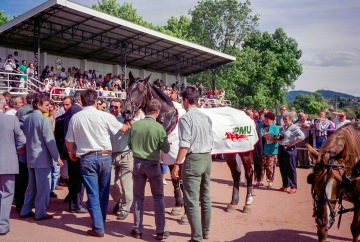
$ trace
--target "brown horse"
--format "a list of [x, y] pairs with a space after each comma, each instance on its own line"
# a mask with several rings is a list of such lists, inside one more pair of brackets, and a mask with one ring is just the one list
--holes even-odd
[[157, 121], [162, 124], [167, 134], [171, 133], [174, 129], [176, 125], [178, 117], [178, 114], [171, 99], [161, 90], [159, 86], [151, 85], [149, 81], [150, 76], [142, 80], [134, 78], [133, 74], [130, 71], [129, 76], [129, 86], [127, 90], [127, 97], [122, 108], [121, 113], [125, 121], [129, 121], [133, 119], [137, 110], [140, 109], [146, 109], [146, 105], [148, 100], [155, 98], [161, 101], [162, 105]]
[[[249, 213], [251, 210], [251, 206], [253, 198], [252, 195], [252, 191], [253, 187], [252, 183], [253, 179], [253, 170], [252, 165], [253, 155], [253, 151], [247, 151], [249, 152], [237, 153], [241, 158], [245, 173], [245, 177], [247, 181], [247, 191], [245, 199], [245, 204], [242, 211], [245, 213]], [[241, 173], [238, 171], [237, 166], [236, 157], [236, 153], [231, 154], [225, 154], [225, 159], [230, 170], [232, 175], [233, 181], [233, 185], [232, 198], [226, 209], [227, 212], [231, 212], [235, 210], [236, 206], [239, 202], [239, 193], [240, 179]]]
[[[335, 217], [339, 215], [338, 227], [340, 225], [341, 215], [346, 212], [354, 211], [353, 220], [351, 226], [351, 230], [353, 237], [353, 241], [358, 241], [360, 230], [360, 164], [359, 160], [360, 154], [360, 134], [353, 124], [348, 124], [335, 131], [322, 146], [319, 152], [314, 149], [308, 144], [306, 145], [309, 151], [311, 156], [315, 162], [313, 173], [308, 176], [308, 183], [312, 185], [312, 192], [314, 208], [314, 215], [317, 226], [317, 232], [319, 241], [325, 241], [329, 230], [335, 221]], [[345, 209], [342, 205], [342, 199], [344, 199], [354, 204], [354, 208], [350, 209]]]
[[[129, 76], [130, 83], [127, 92], [127, 98], [124, 103], [121, 113], [125, 120], [133, 120], [135, 113], [138, 109], [144, 109], [148, 100], [155, 98], [161, 101], [162, 105], [159, 117], [157, 119], [158, 122], [163, 125], [167, 133], [169, 135], [176, 125], [178, 118], [178, 114], [170, 98], [156, 85], [150, 85], [149, 80], [150, 76], [143, 80], [134, 78], [130, 71]], [[237, 170], [236, 153], [232, 154], [226, 154], [225, 157], [227, 164], [230, 168], [233, 180], [233, 185], [232, 200], [228, 205], [226, 211], [230, 212], [234, 211], [239, 200], [240, 172]], [[251, 208], [250, 206], [252, 202], [252, 183], [253, 171], [252, 166], [253, 152], [251, 151], [242, 153], [238, 153], [241, 158], [244, 168], [247, 181], [247, 194], [245, 200], [245, 205], [243, 209], [245, 213], [250, 212]], [[174, 191], [177, 208], [183, 206], [183, 201], [181, 192], [178, 185]], [[180, 181], [173, 181], [173, 185], [178, 184]]]

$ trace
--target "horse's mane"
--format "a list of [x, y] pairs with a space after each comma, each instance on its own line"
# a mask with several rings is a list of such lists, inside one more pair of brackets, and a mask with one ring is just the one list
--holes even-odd
[[163, 101], [167, 103], [168, 105], [173, 106], [172, 100], [171, 100], [169, 96], [164, 93], [158, 86], [149, 84], [150, 88], [150, 91], [152, 91], [156, 93], [161, 99]]
[[320, 150], [320, 153], [322, 157], [321, 162], [328, 162], [330, 158], [334, 157], [339, 160], [343, 154], [342, 153], [346, 147], [346, 151], [351, 157], [348, 165], [354, 166], [357, 159], [360, 155], [360, 136], [358, 131], [353, 124], [347, 124], [335, 131], [326, 141], [322, 146]]

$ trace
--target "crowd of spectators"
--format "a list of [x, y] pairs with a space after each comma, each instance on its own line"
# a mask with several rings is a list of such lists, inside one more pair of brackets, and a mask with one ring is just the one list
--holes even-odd
[[296, 174], [296, 167], [309, 168], [312, 166], [312, 161], [307, 151], [305, 144], [312, 144], [316, 149], [320, 149], [322, 145], [335, 130], [349, 123], [355, 123], [355, 118], [347, 118], [347, 112], [332, 112], [329, 118], [325, 110], [319, 110], [317, 118], [310, 118], [309, 115], [302, 112], [289, 111], [285, 105], [280, 108], [280, 114], [276, 116], [266, 108], [260, 110], [256, 110], [243, 108], [247, 115], [253, 119], [256, 125], [260, 141], [257, 145], [262, 149], [255, 149], [259, 154], [254, 155], [254, 166], [256, 186], [263, 186], [263, 178], [266, 173], [267, 187], [272, 187], [275, 170], [275, 163], [279, 166], [283, 184], [280, 190], [285, 191], [291, 194], [296, 192], [297, 187]]

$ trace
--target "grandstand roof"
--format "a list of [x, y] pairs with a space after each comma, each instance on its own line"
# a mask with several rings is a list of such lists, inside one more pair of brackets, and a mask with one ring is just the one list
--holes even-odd
[[176, 68], [180, 68], [180, 74], [185, 76], [222, 65], [235, 60], [235, 57], [161, 33], [75, 3], [67, 0], [50, 0], [19, 16], [0, 27], [0, 46], [34, 51], [34, 45], [37, 41], [36, 36], [40, 36], [40, 42], [41, 51], [51, 54], [85, 59], [107, 63], [120, 64], [123, 59], [125, 52], [127, 65], [144, 69], [172, 73], [176, 72]]

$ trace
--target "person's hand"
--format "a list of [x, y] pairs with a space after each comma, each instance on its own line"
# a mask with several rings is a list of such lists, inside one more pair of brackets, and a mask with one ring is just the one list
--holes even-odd
[[175, 179], [179, 179], [179, 165], [174, 165], [174, 167], [172, 171], [172, 178]]
[[62, 160], [60, 158], [57, 162], [57, 165], [60, 167], [62, 167], [64, 164]]

